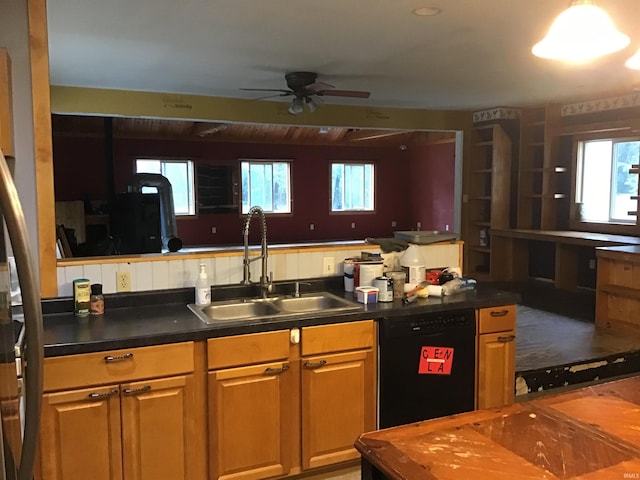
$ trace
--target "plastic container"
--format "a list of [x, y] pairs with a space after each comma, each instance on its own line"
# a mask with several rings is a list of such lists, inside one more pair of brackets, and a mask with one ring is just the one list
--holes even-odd
[[405, 281], [406, 277], [406, 273], [403, 271], [394, 271], [387, 274], [391, 277], [393, 285], [393, 297], [398, 299], [403, 298], [404, 294]]
[[198, 305], [205, 305], [211, 302], [211, 287], [209, 283], [205, 264], [200, 264], [200, 269], [198, 277], [196, 282], [195, 289], [195, 303]]
[[425, 280], [426, 262], [421, 254], [418, 245], [413, 244], [408, 247], [400, 259], [400, 263], [406, 274], [406, 281], [412, 288], [416, 285]]

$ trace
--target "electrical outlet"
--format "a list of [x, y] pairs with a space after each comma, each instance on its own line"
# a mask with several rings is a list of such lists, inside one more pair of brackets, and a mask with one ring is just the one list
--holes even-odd
[[130, 271], [126, 270], [116, 272], [116, 292], [127, 292], [131, 291], [131, 284]]
[[216, 234], [217, 232], [217, 228], [214, 226], [211, 227], [211, 232], [212, 234]]
[[312, 232], [315, 228], [315, 226], [312, 222], [309, 227]]
[[335, 272], [335, 268], [334, 257], [324, 257], [323, 260], [323, 274], [327, 275], [336, 273]]
[[590, 259], [589, 262], [589, 269], [594, 270], [596, 269], [596, 260], [594, 259]]

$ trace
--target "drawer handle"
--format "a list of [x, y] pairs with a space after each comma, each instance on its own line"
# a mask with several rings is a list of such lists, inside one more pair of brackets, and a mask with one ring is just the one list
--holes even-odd
[[127, 354], [113, 356], [109, 355], [104, 357], [104, 362], [109, 363], [118, 362], [130, 359], [132, 359], [134, 355], [133, 353], [125, 353]]
[[123, 390], [123, 394], [131, 395], [134, 394], [143, 393], [151, 390], [151, 386], [149, 385], [144, 385], [146, 386], [140, 388], [134, 389], [129, 389], [127, 388]]
[[114, 396], [118, 394], [119, 393], [117, 389], [115, 389], [108, 392], [102, 393], [91, 393], [87, 395], [88, 398], [94, 400], [106, 398]]
[[322, 360], [320, 361], [315, 363], [309, 362], [305, 362], [303, 365], [304, 368], [313, 369], [318, 368], [324, 366], [327, 362], [326, 360]]
[[516, 336], [514, 335], [511, 335], [507, 336], [499, 336], [497, 340], [499, 342], [506, 343], [515, 340]]
[[503, 310], [495, 311], [491, 311], [490, 314], [493, 317], [499, 317], [506, 316], [509, 312], [509, 310], [505, 309]]
[[280, 368], [266, 368], [264, 374], [271, 375], [278, 374], [282, 373], [286, 371], [290, 368], [289, 365], [285, 365]]

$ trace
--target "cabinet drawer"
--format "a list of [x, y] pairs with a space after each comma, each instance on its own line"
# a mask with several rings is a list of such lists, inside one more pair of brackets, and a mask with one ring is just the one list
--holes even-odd
[[334, 352], [365, 348], [369, 348], [374, 345], [375, 337], [375, 324], [373, 320], [362, 321], [318, 326], [306, 327], [302, 328], [301, 341], [301, 354], [304, 356], [322, 353]]
[[111, 383], [118, 383], [140, 379], [175, 375], [194, 372], [194, 351], [193, 342], [180, 343], [155, 346], [116, 350], [92, 353], [46, 358], [44, 362], [44, 391], [49, 391], [74, 388]]
[[516, 305], [510, 305], [506, 306], [478, 309], [479, 316], [478, 334], [498, 332], [516, 329]]
[[275, 361], [289, 358], [290, 344], [290, 335], [289, 330], [277, 331], [208, 339], [207, 343], [208, 357], [208, 369], [214, 369]]

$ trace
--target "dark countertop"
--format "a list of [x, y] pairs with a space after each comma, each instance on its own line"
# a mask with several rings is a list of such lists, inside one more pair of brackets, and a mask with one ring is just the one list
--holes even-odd
[[[477, 291], [465, 292], [446, 297], [419, 298], [407, 306], [400, 300], [386, 303], [362, 304], [359, 311], [335, 315], [317, 314], [254, 321], [250, 320], [228, 321], [207, 325], [186, 307], [194, 301], [193, 289], [181, 289], [138, 293], [105, 295], [105, 313], [100, 316], [77, 317], [72, 314], [73, 304], [70, 298], [43, 300], [44, 326], [44, 353], [47, 357], [206, 339], [210, 338], [335, 323], [413, 314], [424, 314], [455, 309], [492, 307], [517, 303], [520, 299], [519, 294], [489, 289], [479, 285]], [[335, 287], [343, 281], [341, 276], [329, 283], [324, 279], [312, 281], [312, 286], [301, 286], [302, 291], [327, 290], [356, 302], [352, 294]], [[240, 286], [214, 287], [212, 298], [232, 297], [237, 294]], [[282, 291], [291, 286], [294, 282], [282, 282]]]

